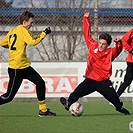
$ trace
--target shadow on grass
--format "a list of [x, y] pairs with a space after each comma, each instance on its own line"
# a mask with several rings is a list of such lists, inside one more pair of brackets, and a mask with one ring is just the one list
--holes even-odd
[[15, 117], [38, 117], [38, 115], [28, 115], [30, 114], [24, 115], [17, 115], [13, 114], [15, 115], [11, 114], [12, 115], [9, 114], [7, 115], [0, 115], [0, 118], [5, 117], [11, 118], [12, 116], [12, 118]]
[[133, 113], [129, 114], [131, 115], [126, 115], [119, 113], [120, 114], [117, 113], [115, 114], [86, 114], [82, 116], [84, 117], [89, 116], [90, 117], [101, 116], [99, 117], [104, 116], [129, 116], [133, 115]]
[[[117, 114], [84, 114], [80, 117], [96, 117], [100, 116], [98, 117], [105, 116], [126, 116], [124, 117], [128, 116], [132, 116], [133, 114], [132, 112], [130, 115], [124, 115], [120, 113], [115, 113]], [[72, 115], [70, 114], [64, 114], [66, 115], [62, 114], [57, 115], [59, 114], [56, 115], [58, 116], [62, 117], [60, 116], [67, 117]]]
[[[129, 116], [133, 116], [133, 113], [132, 113], [129, 115], [124, 115], [120, 113], [110, 114], [112, 113], [108, 114], [102, 114], [104, 113], [100, 114], [84, 114], [80, 117], [95, 117], [108, 116], [126, 116], [124, 117]], [[38, 114], [35, 115], [31, 114], [33, 115], [27, 114], [20, 114], [22, 115], [16, 114], [17, 115], [13, 114], [6, 114], [8, 115], [4, 114], [2, 115], [1, 113], [0, 118], [5, 117], [11, 118], [12, 116], [12, 118], [15, 117], [30, 117], [28, 118], [33, 117], [39, 117]], [[69, 114], [57, 114], [57, 116], [43, 116], [46, 117], [70, 117], [73, 115]]]

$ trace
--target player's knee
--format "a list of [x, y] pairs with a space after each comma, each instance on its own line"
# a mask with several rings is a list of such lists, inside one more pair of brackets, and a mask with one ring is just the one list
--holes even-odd
[[43, 88], [45, 88], [45, 82], [43, 81], [41, 81], [39, 85]]
[[45, 88], [45, 81], [43, 80], [39, 80], [36, 82], [36, 86], [40, 88]]

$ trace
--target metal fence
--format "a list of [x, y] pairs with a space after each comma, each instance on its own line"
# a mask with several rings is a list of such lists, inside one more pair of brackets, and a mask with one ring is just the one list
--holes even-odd
[[[44, 30], [48, 26], [50, 26], [53, 32], [45, 38], [40, 44], [34, 47], [28, 45], [27, 53], [31, 61], [86, 61], [88, 52], [83, 35], [82, 29], [82, 25], [83, 11], [86, 9], [90, 11], [91, 15], [91, 26], [92, 36], [97, 40], [99, 33], [106, 32], [112, 35], [112, 38], [121, 37], [128, 31], [132, 28], [133, 23], [133, 19], [132, 0], [129, 0], [129, 2], [123, 3], [120, 4], [118, 0], [100, 0], [100, 2], [97, 0], [38, 0], [38, 3], [34, 0], [18, 0], [10, 1], [10, 3], [5, 3], [7, 1], [1, 0], [0, 7], [0, 40], [6, 35], [9, 30], [15, 27], [19, 24], [18, 18], [20, 13], [25, 10], [29, 10], [35, 14], [35, 25], [31, 30], [33, 33], [33, 35], [37, 35], [39, 32]], [[8, 61], [8, 50], [0, 47], [0, 61]], [[127, 57], [127, 52], [123, 50], [116, 60], [117, 61], [125, 61], [126, 55]], [[115, 46], [114, 45], [113, 41], [111, 46]], [[124, 2], [126, 1], [121, 0]]]

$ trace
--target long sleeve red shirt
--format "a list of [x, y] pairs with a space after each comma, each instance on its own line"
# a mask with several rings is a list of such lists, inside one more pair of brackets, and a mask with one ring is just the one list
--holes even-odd
[[133, 46], [133, 29], [130, 30], [130, 31], [125, 34], [122, 38], [123, 49], [124, 48], [127, 52], [128, 50], [128, 54], [126, 60], [128, 62], [129, 62], [133, 63], [133, 55], [129, 52], [132, 50]]
[[103, 81], [109, 79], [112, 74], [112, 61], [119, 55], [122, 50], [122, 45], [119, 41], [119, 43], [116, 43], [116, 46], [112, 48], [108, 48], [102, 52], [98, 51], [98, 42], [95, 41], [92, 37], [90, 33], [90, 19], [87, 17], [83, 17], [83, 27], [84, 37], [89, 51], [88, 54], [88, 58], [86, 71], [85, 76], [87, 78], [89, 78], [96, 81]]

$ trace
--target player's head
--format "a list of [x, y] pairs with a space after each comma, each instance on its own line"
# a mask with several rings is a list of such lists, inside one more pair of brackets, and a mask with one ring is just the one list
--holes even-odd
[[21, 24], [25, 27], [29, 29], [32, 25], [33, 27], [34, 18], [34, 14], [29, 11], [24, 11], [23, 13], [22, 11], [22, 15], [21, 13], [19, 20], [20, 18], [20, 24]]
[[111, 44], [112, 40], [111, 34], [110, 36], [108, 33], [102, 33], [101, 35], [100, 33], [99, 40], [99, 46], [98, 47], [99, 51], [103, 51], [104, 50]]

